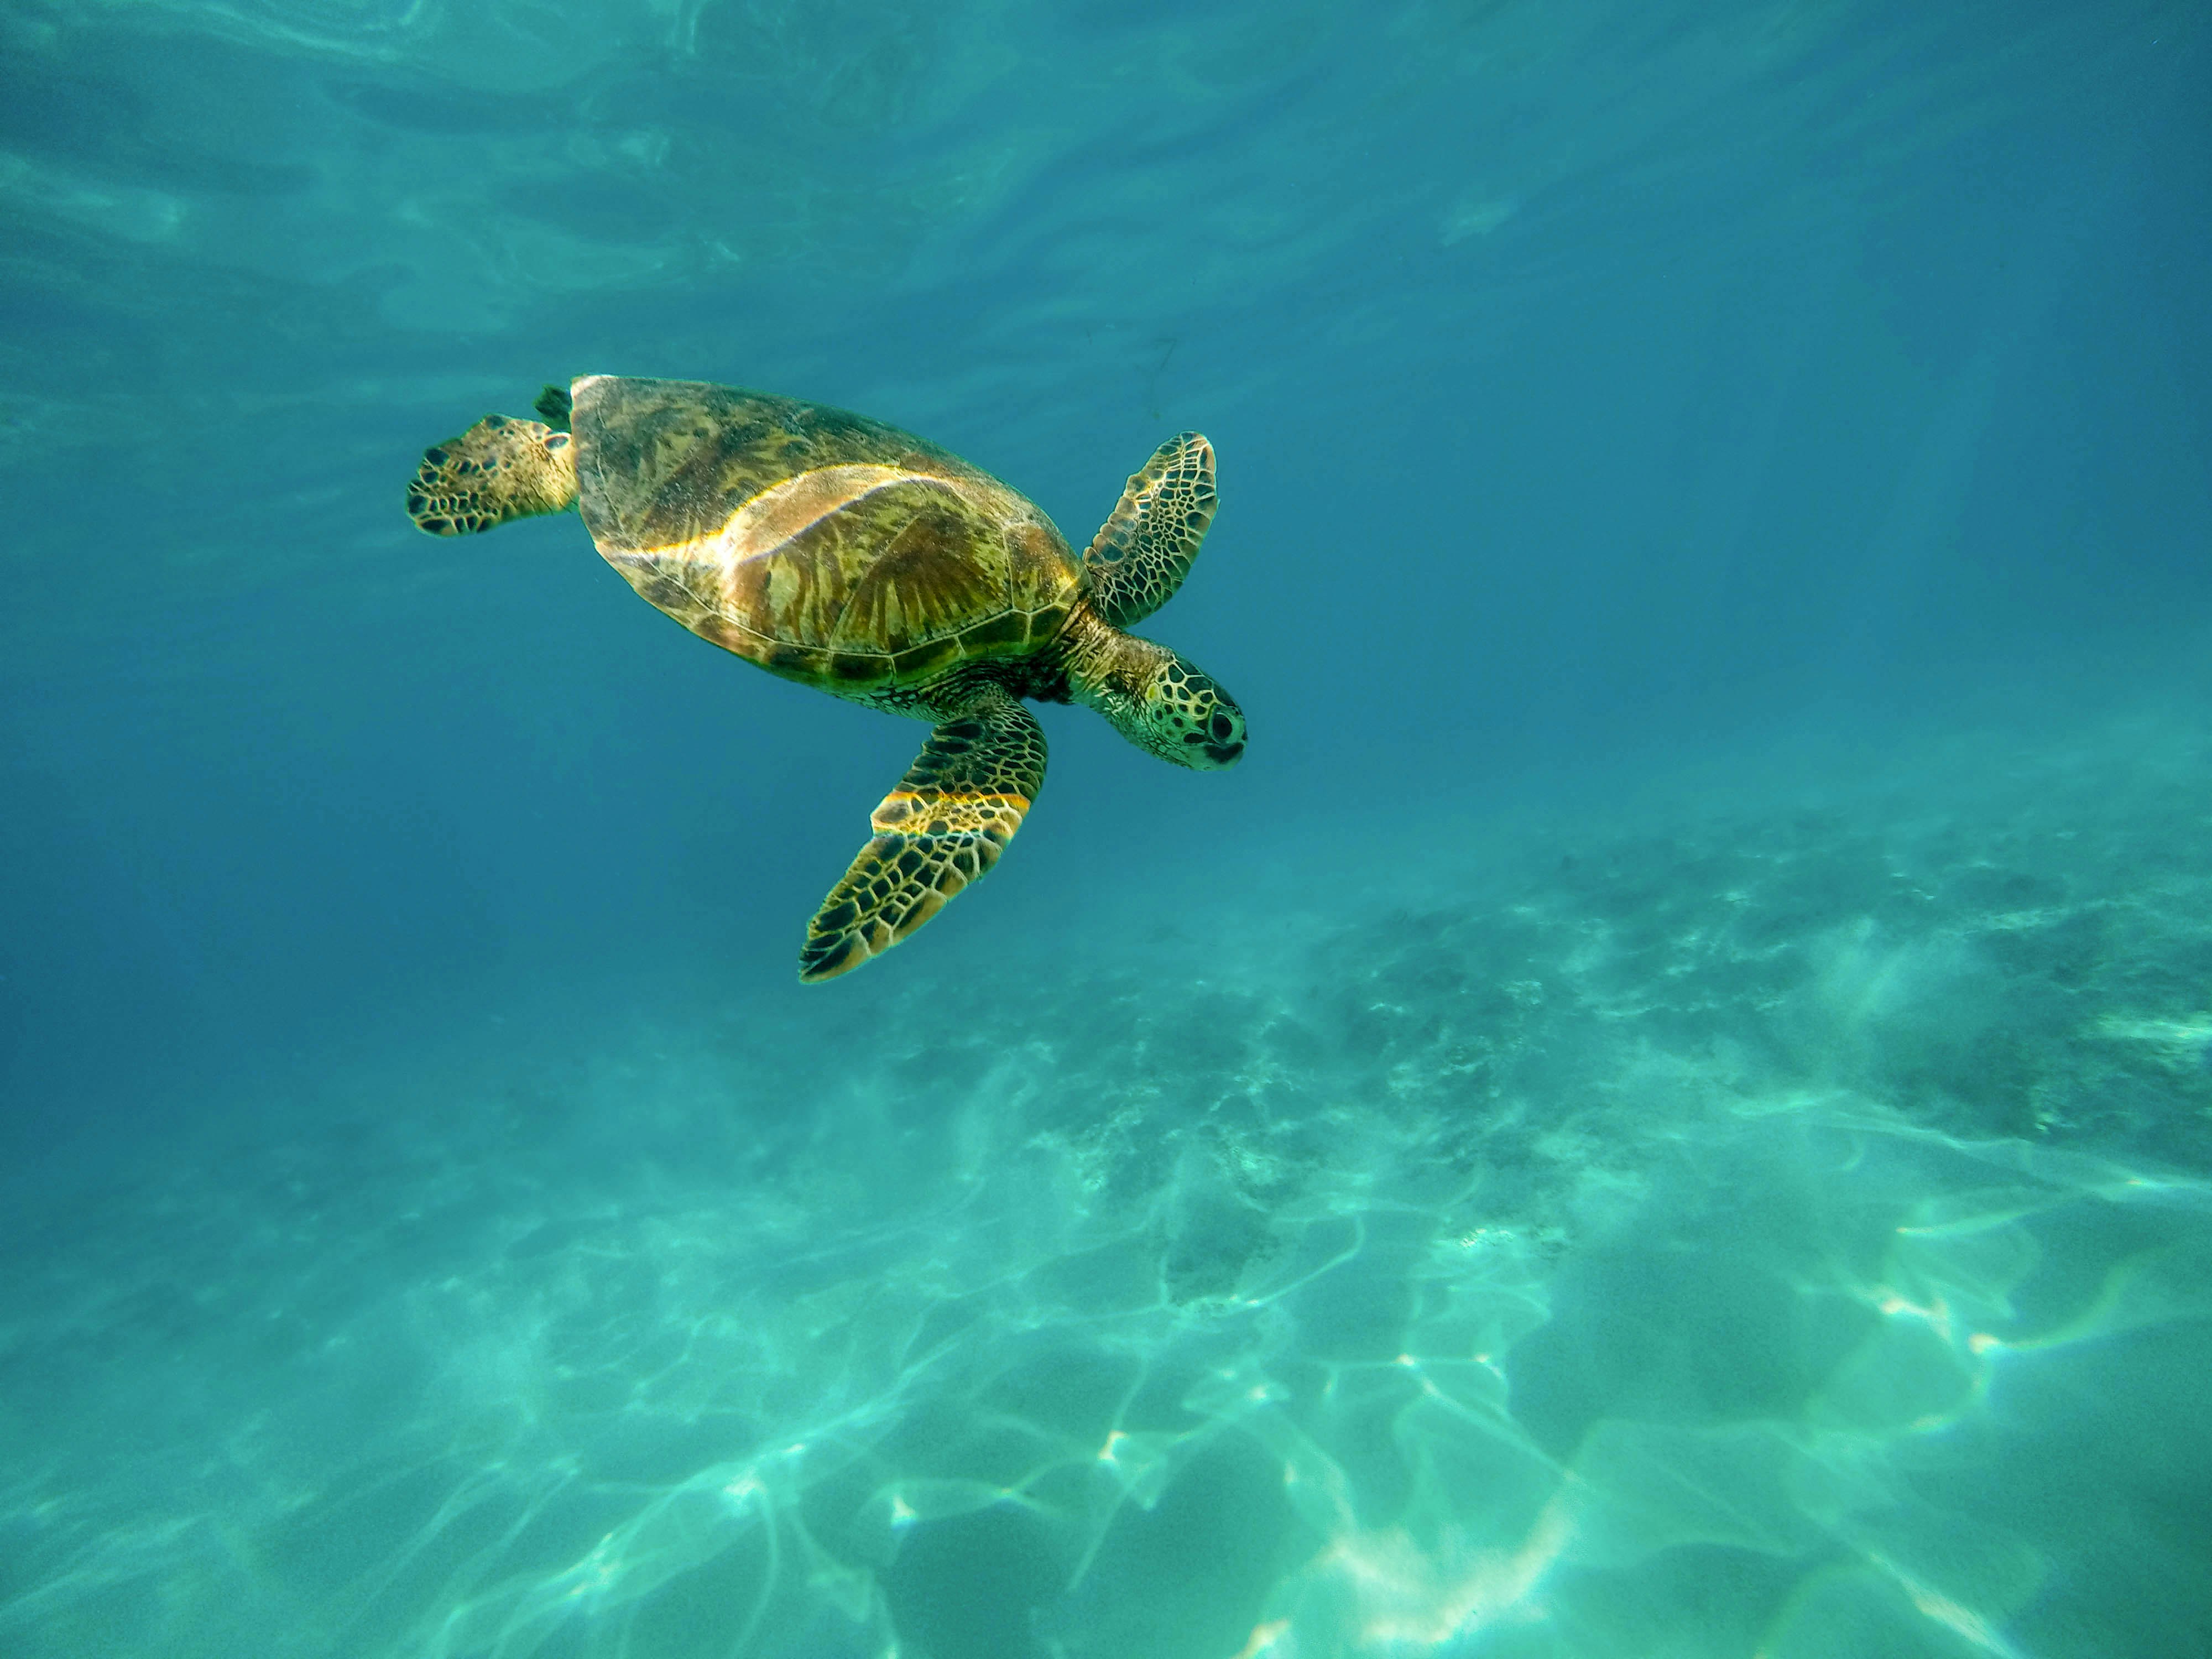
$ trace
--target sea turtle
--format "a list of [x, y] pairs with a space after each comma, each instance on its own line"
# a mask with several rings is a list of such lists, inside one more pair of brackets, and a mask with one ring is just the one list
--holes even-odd
[[1046, 741], [1022, 699], [1088, 704], [1137, 746], [1187, 768], [1224, 769], [1242, 757], [1247, 736], [1242, 711], [1212, 680], [1167, 648], [1123, 632], [1172, 597], [1195, 558], [1216, 506], [1212, 449], [1196, 432], [1170, 438], [1137, 473], [1080, 559], [1042, 510], [1002, 483], [931, 444], [877, 421], [826, 406], [708, 383], [593, 375], [540, 394], [538, 421], [493, 415], [427, 452], [407, 493], [408, 513], [426, 532], [453, 536], [577, 507], [601, 554], [647, 601], [704, 638], [778, 675], [934, 726], [911, 769], [872, 813], [873, 836], [812, 918], [799, 962], [802, 981], [828, 980], [898, 944], [994, 864], [1039, 792], [1046, 769]]

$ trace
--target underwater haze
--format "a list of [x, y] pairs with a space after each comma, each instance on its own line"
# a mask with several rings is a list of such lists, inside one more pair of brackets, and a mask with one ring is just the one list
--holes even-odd
[[[2185, 1659], [2212, 1647], [2212, 12], [2190, 0], [9, 0], [0, 40], [0, 1653], [26, 1659]], [[439, 540], [403, 509], [423, 447], [590, 374], [709, 380], [856, 410], [936, 442], [1029, 495], [1080, 550], [1163, 439], [1201, 430], [1218, 453], [1220, 511], [1183, 591], [1144, 626], [1230, 689], [1251, 740], [1231, 770], [1162, 766], [1085, 708], [1040, 705], [1051, 776], [997, 871], [881, 962], [802, 986], [799, 946], [926, 729], [759, 672], [639, 604], [573, 515]]]

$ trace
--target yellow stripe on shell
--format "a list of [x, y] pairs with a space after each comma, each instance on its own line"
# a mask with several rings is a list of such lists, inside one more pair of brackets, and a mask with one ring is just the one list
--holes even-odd
[[[657, 583], [672, 584], [684, 593], [695, 614], [678, 617], [688, 626], [739, 653], [763, 661], [763, 655], [717, 635], [727, 630], [769, 650], [789, 642], [749, 625], [744, 584], [749, 566], [774, 557], [821, 521], [881, 490], [907, 484], [927, 486], [989, 512], [991, 504], [963, 481], [874, 463], [853, 463], [814, 469], [782, 480], [745, 501], [719, 530], [684, 541], [638, 549], [601, 549], [603, 556], [656, 607], [678, 613], [648, 589]], [[860, 660], [877, 658], [893, 673], [898, 655], [824, 641], [806, 647]], [[781, 609], [775, 597], [769, 598], [771, 611]]]
[[935, 487], [971, 501], [974, 495], [958, 480], [875, 464], [848, 464], [811, 470], [780, 481], [745, 501], [718, 530], [681, 542], [617, 550], [622, 560], [639, 562], [681, 558], [701, 563], [730, 564], [773, 553], [826, 517], [881, 489], [908, 483]]
[[724, 568], [726, 589], [735, 598], [734, 578], [737, 567], [749, 560], [772, 555], [822, 520], [871, 495], [905, 483], [939, 488], [964, 499], [973, 498], [956, 480], [876, 464], [856, 463], [816, 469], [782, 481], [748, 500], [714, 538], [703, 538], [699, 551]]

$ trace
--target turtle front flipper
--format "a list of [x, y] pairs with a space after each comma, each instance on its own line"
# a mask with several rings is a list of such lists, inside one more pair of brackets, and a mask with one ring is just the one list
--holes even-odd
[[579, 495], [571, 434], [534, 422], [494, 414], [484, 418], [464, 434], [428, 448], [407, 491], [410, 518], [426, 532], [447, 536], [485, 531], [513, 519], [563, 512], [574, 506]]
[[1046, 768], [1046, 744], [1037, 720], [1013, 696], [991, 686], [959, 714], [936, 727], [898, 787], [875, 809], [871, 820], [876, 832], [811, 920], [800, 961], [800, 978], [811, 983], [847, 973], [907, 938], [962, 890], [991, 870], [1041, 788]]
[[1130, 477], [1119, 503], [1098, 532], [1084, 556], [1095, 610], [1114, 627], [1127, 628], [1151, 615], [1176, 593], [1198, 554], [1217, 504], [1213, 453], [1204, 435], [1186, 432], [1162, 445], [1140, 471]]

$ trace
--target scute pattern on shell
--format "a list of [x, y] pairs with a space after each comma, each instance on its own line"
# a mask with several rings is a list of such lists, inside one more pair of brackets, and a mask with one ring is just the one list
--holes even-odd
[[904, 432], [842, 410], [702, 383], [590, 376], [575, 383], [573, 421], [582, 515], [601, 552], [645, 599], [698, 634], [780, 674], [849, 696], [932, 677], [967, 660], [1030, 654], [1055, 636], [1084, 582], [1081, 568], [1050, 520], [1024, 497], [960, 459]]

